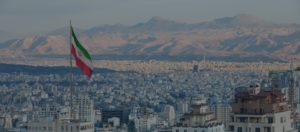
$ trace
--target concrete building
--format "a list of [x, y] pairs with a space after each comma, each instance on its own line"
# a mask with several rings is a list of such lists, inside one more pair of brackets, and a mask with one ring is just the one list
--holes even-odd
[[53, 121], [45, 120], [41, 120], [37, 122], [32, 122], [28, 123], [28, 129], [27, 127], [28, 132], [94, 132], [94, 123], [90, 122], [84, 122], [67, 120], [57, 120]]
[[231, 108], [230, 104], [226, 103], [218, 102], [219, 103], [212, 104], [210, 107], [210, 111], [214, 113], [214, 117], [215, 117], [217, 121], [221, 122], [225, 125], [226, 125], [230, 118], [229, 117], [231, 116], [229, 116], [231, 112]]
[[286, 103], [284, 98], [284, 94], [277, 90], [270, 91], [262, 90], [259, 85], [252, 85], [244, 91], [236, 93], [234, 102], [232, 105], [232, 112], [230, 116], [230, 120], [227, 128], [228, 132], [294, 132], [296, 131], [293, 127], [291, 116], [291, 112], [288, 107], [287, 103]]
[[122, 124], [126, 124], [128, 122], [127, 119], [128, 121], [128, 117], [124, 110], [102, 110], [102, 122], [107, 123], [108, 123], [108, 119], [115, 117], [116, 117], [120, 119], [120, 123]]
[[46, 102], [48, 103], [42, 104], [42, 105], [38, 111], [38, 118], [54, 118], [55, 115], [59, 109], [58, 105], [55, 105], [55, 104], [51, 102]]
[[145, 107], [133, 107], [130, 113], [129, 118], [130, 122], [131, 122], [128, 127], [130, 128], [131, 126], [131, 131], [144, 132], [149, 132], [154, 131], [154, 129], [158, 126], [159, 122], [158, 116], [155, 114], [151, 112]]
[[189, 104], [185, 101], [181, 101], [179, 102], [178, 102], [176, 106], [178, 113], [178, 115], [182, 116], [183, 114], [188, 112], [189, 108]]
[[117, 127], [118, 127], [122, 124], [120, 124], [120, 119], [116, 117], [111, 117], [113, 118], [109, 118], [108, 121], [109, 124], [112, 124], [112, 126]]
[[163, 113], [167, 122], [168, 122], [169, 126], [173, 126], [175, 122], [176, 118], [175, 119], [176, 114], [175, 116], [175, 111], [174, 107], [170, 105], [166, 105], [164, 109], [164, 112]]
[[0, 116], [0, 128], [8, 129], [12, 128], [12, 119], [10, 115], [8, 114], [4, 114]]
[[151, 113], [146, 113], [142, 116], [134, 119], [134, 121], [137, 132], [151, 132], [154, 128], [155, 130], [155, 128], [158, 123], [158, 121], [157, 116]]
[[198, 97], [196, 97], [192, 98], [191, 102], [192, 106], [191, 107], [192, 111], [188, 113], [185, 113], [179, 123], [178, 123], [172, 128], [172, 132], [196, 132], [194, 131], [201, 132], [224, 132], [224, 125], [216, 120], [214, 117], [214, 114], [210, 111], [209, 110], [208, 105], [205, 98], [202, 96]]
[[95, 113], [93, 100], [92, 100], [87, 96], [80, 96], [80, 97], [76, 99], [75, 108], [78, 112], [79, 120], [83, 122], [87, 122], [87, 121], [91, 122], [95, 122], [96, 118], [95, 120]]
[[270, 91], [273, 87], [279, 90], [283, 93], [286, 100], [289, 100], [290, 97], [289, 93], [289, 89], [292, 72], [290, 71], [278, 71], [274, 72], [270, 72], [269, 74], [269, 77], [271, 81], [271, 84]]
[[27, 123], [27, 128], [28, 132], [94, 132], [95, 112], [93, 106], [93, 101], [84, 96], [85, 97], [80, 97], [75, 100], [76, 104], [74, 104], [74, 110], [71, 111], [70, 107], [54, 107], [47, 105], [39, 111], [38, 110], [39, 116], [40, 117], [36, 119]]

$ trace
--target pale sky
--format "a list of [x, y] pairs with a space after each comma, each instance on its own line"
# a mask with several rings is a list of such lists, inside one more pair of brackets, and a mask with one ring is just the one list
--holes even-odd
[[296, 23], [300, 24], [300, 0], [0, 0], [0, 30], [21, 34], [29, 34], [41, 32], [51, 31], [61, 27], [68, 26], [69, 20], [71, 19], [74, 27], [86, 29], [105, 24], [119, 24], [132, 25], [141, 22], [147, 21], [154, 16], [158, 16], [169, 19], [183, 22], [192, 23], [207, 21], [217, 18], [232, 16], [239, 14], [251, 14], [269, 20], [280, 23]]

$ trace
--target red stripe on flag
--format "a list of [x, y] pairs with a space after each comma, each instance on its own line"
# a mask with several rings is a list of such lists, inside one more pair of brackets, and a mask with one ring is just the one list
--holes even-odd
[[73, 44], [72, 43], [71, 52], [72, 54], [75, 59], [76, 63], [76, 64], [86, 76], [91, 77], [92, 73], [92, 69], [81, 60], [77, 57], [76, 50]]

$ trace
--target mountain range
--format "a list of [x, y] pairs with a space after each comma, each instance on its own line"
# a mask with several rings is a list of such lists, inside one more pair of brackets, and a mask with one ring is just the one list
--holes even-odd
[[[245, 61], [249, 60], [254, 61], [286, 61], [293, 57], [300, 58], [300, 25], [296, 24], [280, 24], [268, 21], [258, 17], [245, 14], [241, 14], [233, 17], [227, 17], [215, 19], [211, 21], [189, 24], [165, 19], [160, 17], [154, 17], [148, 21], [130, 26], [120, 25], [105, 25], [85, 30], [83, 29], [75, 29], [80, 41], [92, 55], [96, 59], [108, 59], [112, 58], [117, 59], [172, 59], [195, 60], [200, 59], [204, 56], [209, 59], [230, 60]], [[65, 27], [53, 31], [39, 36], [31, 36], [20, 39], [13, 39], [0, 43], [0, 53], [1, 57], [36, 56], [42, 56], [48, 58], [60, 56], [65, 56], [69, 54], [69, 38], [68, 34], [69, 29]]]

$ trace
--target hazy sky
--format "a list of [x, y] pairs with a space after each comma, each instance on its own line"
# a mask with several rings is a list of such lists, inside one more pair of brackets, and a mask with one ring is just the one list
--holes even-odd
[[122, 24], [131, 25], [149, 20], [152, 16], [160, 16], [169, 19], [185, 22], [192, 23], [211, 20], [217, 18], [228, 16], [233, 16], [237, 14], [248, 14], [255, 15], [268, 20], [283, 23], [300, 23], [300, 0], [0, 0], [0, 29], [14, 33], [23, 34], [42, 32], [54, 30], [61, 27], [67, 26], [70, 19], [72, 19], [73, 26], [85, 29], [105, 24]]

